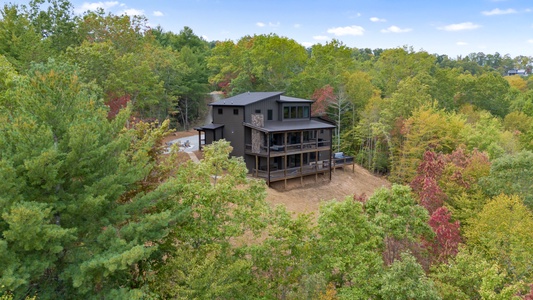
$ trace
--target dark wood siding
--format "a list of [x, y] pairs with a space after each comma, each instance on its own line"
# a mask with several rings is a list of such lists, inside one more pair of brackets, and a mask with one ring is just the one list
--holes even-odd
[[274, 98], [270, 98], [265, 100], [250, 104], [251, 105], [246, 106], [245, 117], [245, 122], [250, 123], [251, 123], [251, 114], [252, 114], [256, 113], [256, 110], [260, 110], [262, 112], [260, 113], [264, 115], [264, 120], [267, 121], [267, 113], [269, 109], [273, 109], [273, 114], [274, 120], [272, 121], [277, 121], [281, 119], [275, 119], [278, 114], [278, 105], [277, 100], [280, 98], [278, 97]]
[[[235, 156], [244, 156], [244, 128], [243, 124], [244, 116], [244, 107], [226, 106], [213, 106], [213, 124], [224, 124], [223, 133], [223, 138], [230, 142], [233, 148], [232, 155]], [[239, 110], [238, 111], [238, 115], [233, 114], [235, 109]], [[222, 114], [217, 113], [219, 109], [222, 109]]]

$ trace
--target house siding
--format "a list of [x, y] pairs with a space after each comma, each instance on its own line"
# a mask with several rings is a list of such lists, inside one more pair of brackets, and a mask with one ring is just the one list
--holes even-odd
[[250, 123], [252, 122], [251, 117], [252, 114], [255, 114], [255, 111], [259, 109], [264, 116], [264, 121], [268, 121], [267, 116], [268, 118], [268, 110], [271, 109], [273, 110], [273, 120], [282, 120], [280, 119], [275, 117], [279, 115], [278, 110], [278, 104], [276, 101], [277, 98], [270, 98], [268, 99], [251, 104], [245, 107], [245, 122]]
[[[213, 106], [213, 123], [218, 124], [224, 124], [223, 133], [223, 138], [230, 142], [233, 148], [232, 155], [237, 156], [244, 156], [244, 128], [243, 124], [244, 116], [244, 107], [228, 106]], [[234, 109], [238, 110], [238, 115], [234, 115]], [[222, 114], [220, 115], [217, 111], [222, 108]]]

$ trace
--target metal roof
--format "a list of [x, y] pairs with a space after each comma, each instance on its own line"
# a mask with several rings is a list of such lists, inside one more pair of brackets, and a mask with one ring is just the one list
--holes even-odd
[[266, 121], [263, 127], [258, 127], [248, 123], [244, 123], [245, 126], [259, 130], [265, 132], [276, 132], [293, 131], [304, 130], [327, 129], [332, 129], [337, 126], [315, 120], [302, 120], [300, 121]]
[[282, 95], [280, 96], [280, 100], [278, 100], [278, 102], [289, 103], [312, 103], [315, 101], [300, 98], [290, 97]]
[[245, 106], [263, 100], [281, 95], [284, 92], [249, 92], [241, 94], [235, 96], [224, 99], [218, 100], [209, 104], [213, 106]]
[[224, 124], [218, 124], [210, 123], [212, 124], [208, 124], [198, 127], [193, 128], [196, 130], [214, 130], [219, 128], [224, 127]]

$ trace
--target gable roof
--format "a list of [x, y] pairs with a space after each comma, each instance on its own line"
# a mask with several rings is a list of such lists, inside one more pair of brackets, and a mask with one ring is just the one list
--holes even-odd
[[263, 100], [281, 95], [284, 92], [248, 92], [224, 99], [221, 99], [213, 102], [208, 105], [215, 106], [245, 106]]

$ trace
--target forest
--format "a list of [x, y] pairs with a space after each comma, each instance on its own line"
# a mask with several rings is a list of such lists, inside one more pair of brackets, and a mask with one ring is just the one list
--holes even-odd
[[[144, 16], [115, 15], [98, 10], [76, 15], [68, 0], [30, 0], [27, 5], [3, 4], [0, 14], [0, 299], [495, 299], [533, 299], [533, 76], [507, 75], [508, 69], [532, 70], [533, 57], [477, 53], [453, 58], [405, 46], [392, 49], [351, 48], [336, 40], [306, 48], [290, 38], [273, 34], [246, 36], [236, 41], [206, 41], [186, 26], [178, 33], [150, 27]], [[313, 114], [337, 122], [335, 150], [354, 156], [358, 164], [392, 182], [390, 188], [381, 188], [371, 195], [346, 195], [346, 199], [327, 199], [316, 213], [293, 215], [282, 206], [271, 207], [265, 200], [266, 183], [249, 177], [242, 158], [229, 156], [231, 145], [223, 140], [206, 147], [199, 164], [184, 160], [176, 146], [167, 154], [163, 138], [174, 130], [187, 130], [204, 119], [209, 92], [220, 91], [229, 96], [248, 91], [284, 91], [286, 95], [314, 100]]]

